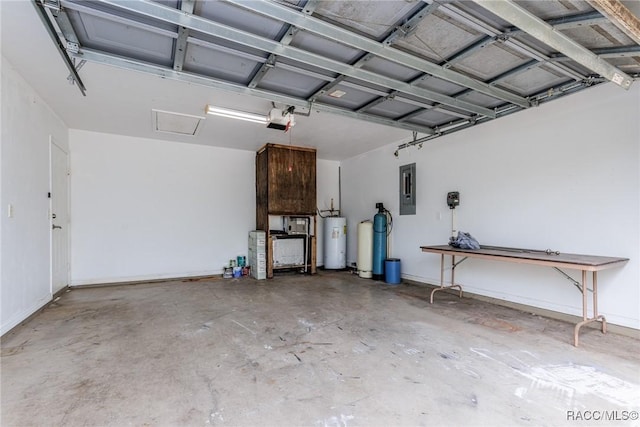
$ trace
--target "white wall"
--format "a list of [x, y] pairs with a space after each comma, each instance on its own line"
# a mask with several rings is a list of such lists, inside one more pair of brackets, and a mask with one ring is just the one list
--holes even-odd
[[[71, 129], [70, 134], [71, 158], [72, 285], [78, 285], [216, 274], [221, 274], [223, 266], [238, 255], [247, 255], [247, 233], [255, 227], [255, 152], [202, 146], [98, 133]], [[318, 162], [318, 203], [337, 192], [337, 162], [322, 161]]]
[[238, 255], [246, 255], [248, 232], [255, 228], [255, 153], [250, 152], [74, 130], [70, 130], [71, 163], [72, 267], [72, 285], [76, 285], [214, 274], [221, 274], [223, 266]]
[[[343, 206], [350, 225], [348, 259], [356, 260], [356, 224], [361, 220], [374, 217], [376, 201], [384, 202], [393, 215], [392, 256], [401, 258], [403, 277], [425, 282], [439, 283], [439, 256], [420, 252], [419, 245], [446, 244], [451, 230], [451, 217], [445, 201], [447, 191], [460, 191], [461, 202], [456, 211], [458, 229], [470, 232], [481, 244], [556, 250], [566, 253], [578, 253], [631, 258], [624, 267], [599, 272], [599, 310], [610, 322], [640, 329], [640, 171], [640, 84], [636, 83], [629, 92], [612, 85], [604, 85], [519, 113], [426, 143], [420, 151], [415, 147], [400, 151], [398, 160], [393, 155], [395, 144], [342, 162]], [[571, 283], [549, 268], [469, 259], [456, 270], [456, 279], [470, 292], [581, 316], [581, 294]], [[398, 166], [413, 162], [417, 163], [417, 215], [398, 216]], [[569, 271], [578, 280], [579, 273]]]
[[[1, 110], [2, 121], [1, 140], [1, 190], [0, 195], [1, 249], [0, 261], [1, 269], [1, 333], [8, 331], [52, 299], [50, 277], [50, 239], [49, 200], [47, 196], [50, 186], [49, 140], [50, 134], [62, 148], [67, 149], [68, 136], [66, 126], [22, 78], [6, 59], [2, 57]], [[8, 205], [13, 205], [13, 218], [8, 217]]]

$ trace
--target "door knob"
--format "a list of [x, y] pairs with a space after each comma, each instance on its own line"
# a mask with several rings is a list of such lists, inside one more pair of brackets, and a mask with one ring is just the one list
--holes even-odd
[[62, 226], [59, 226], [54, 224], [53, 226], [52, 224], [52, 229], [62, 229]]

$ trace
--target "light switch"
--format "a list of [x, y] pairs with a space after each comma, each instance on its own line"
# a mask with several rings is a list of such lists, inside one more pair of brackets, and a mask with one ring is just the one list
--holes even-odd
[[12, 204], [8, 204], [8, 211], [7, 209], [8, 218], [12, 218], [13, 216], [13, 206]]

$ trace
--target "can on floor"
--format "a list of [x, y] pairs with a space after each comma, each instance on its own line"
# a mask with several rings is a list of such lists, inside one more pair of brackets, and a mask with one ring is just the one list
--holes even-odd
[[385, 259], [385, 282], [389, 284], [397, 284], [401, 283], [401, 263], [400, 259], [394, 258]]

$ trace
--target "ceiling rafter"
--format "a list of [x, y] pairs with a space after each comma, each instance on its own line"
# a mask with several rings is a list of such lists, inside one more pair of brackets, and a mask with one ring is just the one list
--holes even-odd
[[337, 40], [346, 45], [357, 48], [374, 55], [423, 72], [431, 74], [445, 80], [471, 88], [481, 93], [510, 102], [525, 108], [529, 106], [529, 102], [524, 98], [506, 90], [495, 87], [460, 73], [445, 68], [397, 49], [392, 48], [384, 44], [315, 18], [310, 17], [282, 5], [270, 1], [248, 2], [241, 0], [224, 0], [238, 6], [272, 18], [277, 19], [326, 37]]
[[200, 32], [272, 53], [300, 62], [377, 85], [383, 86], [467, 111], [481, 115], [496, 116], [493, 110], [471, 103], [455, 99], [431, 90], [413, 87], [405, 82], [351, 66], [301, 49], [283, 45], [273, 40], [243, 31], [196, 16], [185, 14], [173, 8], [151, 2], [100, 0], [100, 2], [123, 10], [136, 13], [166, 22], [187, 27]]

